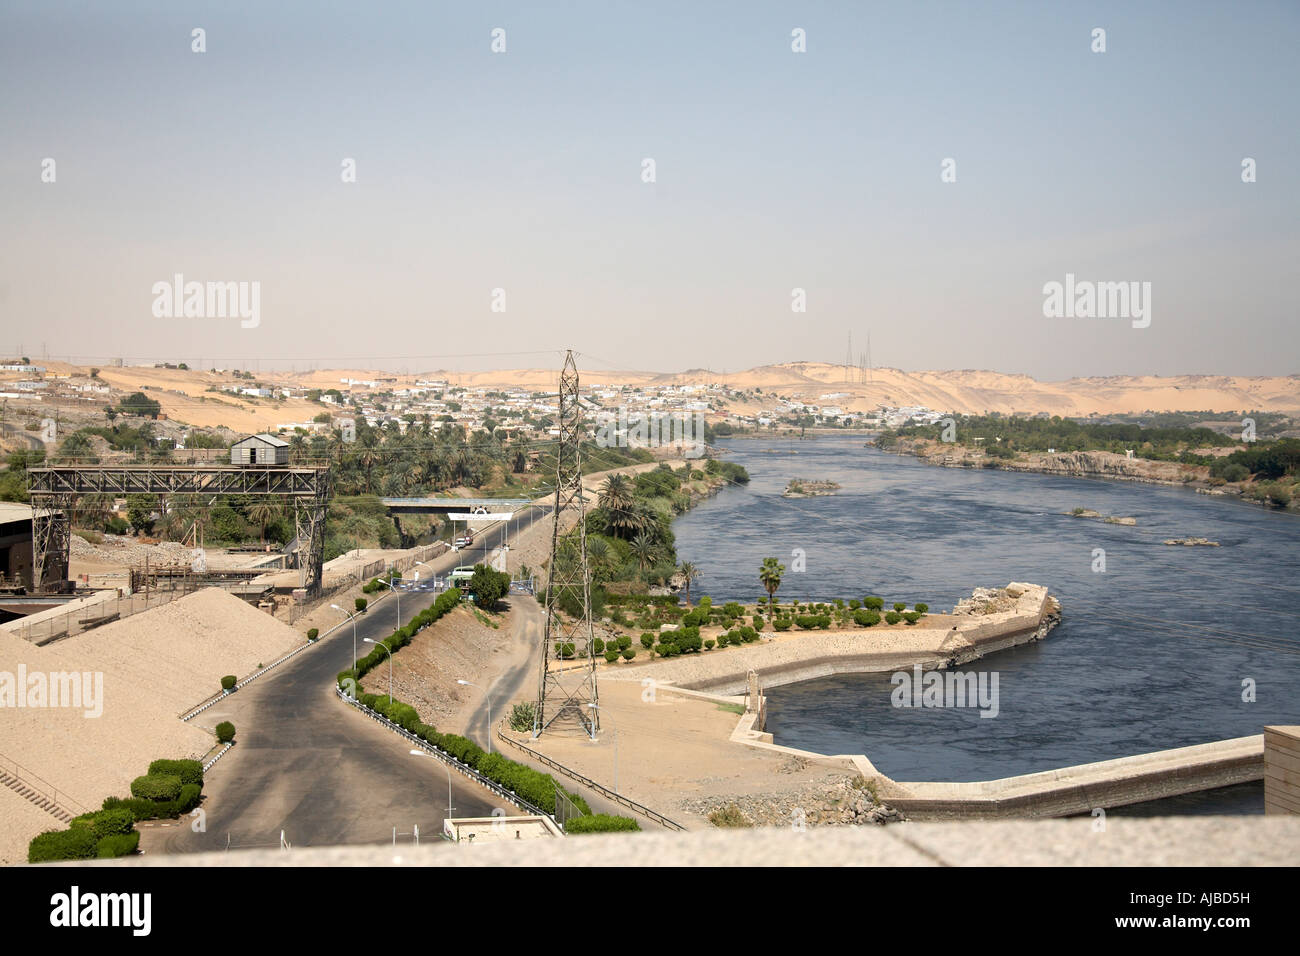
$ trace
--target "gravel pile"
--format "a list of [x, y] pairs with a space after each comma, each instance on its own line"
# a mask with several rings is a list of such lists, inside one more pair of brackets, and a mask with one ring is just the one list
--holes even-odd
[[146, 544], [130, 537], [106, 534], [102, 545], [94, 545], [74, 533], [70, 542], [70, 553], [73, 560], [96, 561], [126, 565], [143, 565], [146, 560], [152, 565], [190, 564], [190, 550], [187, 546], [174, 542], [161, 542], [155, 545]]

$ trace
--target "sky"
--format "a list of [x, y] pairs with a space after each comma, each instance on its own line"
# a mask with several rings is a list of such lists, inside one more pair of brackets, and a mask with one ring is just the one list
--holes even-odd
[[[785, 361], [828, 361], [861, 360], [869, 337], [872, 364], [912, 370], [982, 368], [1052, 379], [1107, 374], [1300, 374], [1300, 55], [1298, 2], [948, 3], [581, 2], [563, 3], [0, 2], [0, 352], [87, 363], [181, 361], [204, 367], [374, 367], [414, 370], [558, 366], [560, 349], [578, 348], [595, 369], [732, 370]], [[1135, 283], [1150, 290], [1148, 325], [1121, 317], [1045, 317], [1045, 284], [1075, 280]], [[258, 283], [257, 324], [227, 316], [168, 314], [155, 287], [183, 281]], [[1254, 159], [1255, 182], [1242, 182], [1244, 159]]]

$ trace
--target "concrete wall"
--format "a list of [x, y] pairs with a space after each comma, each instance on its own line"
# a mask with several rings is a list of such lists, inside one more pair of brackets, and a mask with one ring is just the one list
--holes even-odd
[[1300, 726], [1272, 726], [1265, 728], [1264, 738], [1265, 788], [1265, 814], [1300, 814]]

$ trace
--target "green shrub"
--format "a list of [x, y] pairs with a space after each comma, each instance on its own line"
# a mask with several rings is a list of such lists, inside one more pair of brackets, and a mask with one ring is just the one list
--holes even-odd
[[863, 606], [869, 610], [882, 611], [884, 605], [883, 598], [875, 596], [869, 596], [863, 599]]
[[788, 631], [792, 625], [791, 619], [787, 617], [782, 617], [777, 619], [773, 622], [773, 626], [776, 631], [781, 632]]
[[307, 637], [309, 641], [313, 641], [317, 640], [319, 633], [319, 629], [314, 627], [309, 629], [307, 633]]
[[225, 744], [233, 741], [236, 731], [235, 726], [230, 721], [223, 721], [216, 725], [215, 731], [218, 742]]
[[108, 835], [97, 842], [95, 856], [98, 858], [114, 858], [136, 853], [139, 844], [140, 834], [137, 830], [128, 833]]
[[853, 619], [855, 624], [862, 627], [870, 627], [880, 623], [881, 617], [878, 612], [863, 608], [853, 612]]
[[913, 625], [917, 623], [922, 616], [919, 612], [913, 611], [906, 611], [902, 616], [908, 625]]
[[857, 599], [851, 599], [849, 602], [849, 607], [853, 610], [859, 610], [862, 606], [862, 602]]
[[604, 657], [608, 663], [613, 663], [618, 660], [619, 654], [617, 650], [613, 649], [605, 652]]
[[885, 618], [886, 622], [891, 625], [899, 623], [902, 618], [898, 612], [894, 611], [890, 611], [886, 613]]
[[359, 597], [354, 600], [355, 609], [358, 613], [362, 613], [366, 610], [368, 603], [367, 599]]
[[906, 609], [907, 605], [904, 603], [896, 602], [893, 606], [894, 611], [902, 613]]
[[87, 827], [73, 827], [63, 831], [48, 831], [37, 836], [30, 841], [28, 852], [28, 863], [52, 861], [94, 859], [98, 841], [91, 829]]
[[570, 834], [578, 834], [612, 832], [628, 832], [639, 831], [640, 827], [634, 819], [629, 817], [601, 814], [594, 814], [571, 819], [565, 825], [565, 833]]
[[229, 691], [233, 689], [238, 680], [236, 676], [232, 675], [226, 675], [221, 678], [220, 683], [223, 691]]
[[929, 611], [929, 605], [925, 603], [916, 603], [914, 606], [915, 611], [923, 615]]
[[647, 632], [640, 635], [640, 642], [645, 649], [650, 650], [653, 646], [655, 642], [655, 636], [651, 633]]
[[182, 786], [182, 782], [179, 776], [167, 774], [151, 774], [135, 778], [130, 785], [130, 790], [133, 798], [157, 801], [173, 801], [179, 796]]
[[621, 635], [617, 638], [617, 645], [619, 650], [622, 651], [626, 650], [631, 647], [632, 641], [631, 636]]
[[630, 662], [636, 657], [637, 649], [630, 646], [621, 650], [620, 653], [623, 659]]
[[[535, 715], [534, 704], [530, 702], [514, 704], [508, 719], [508, 723], [511, 729], [517, 732], [527, 732], [533, 729]], [[421, 736], [425, 735], [417, 728], [414, 732]]]
[[129, 810], [119, 808], [84, 814], [72, 820], [69, 827], [81, 827], [89, 829], [96, 839], [102, 839], [107, 836], [131, 833], [134, 825], [134, 816]]
[[703, 642], [706, 650], [712, 650], [717, 645], [717, 641], [714, 639], [707, 639]]
[[593, 642], [593, 653], [600, 654], [604, 653], [605, 647], [605, 642], [600, 638], [595, 638]]

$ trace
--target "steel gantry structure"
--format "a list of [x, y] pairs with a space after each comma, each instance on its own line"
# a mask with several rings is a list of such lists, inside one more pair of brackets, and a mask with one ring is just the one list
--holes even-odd
[[310, 595], [318, 594], [321, 588], [327, 502], [331, 492], [331, 473], [328, 465], [288, 466], [261, 466], [138, 464], [116, 465], [70, 463], [28, 468], [28, 490], [33, 513], [33, 583], [37, 591], [63, 589], [68, 576], [71, 515], [82, 495], [160, 495], [223, 496], [234, 495], [263, 496], [292, 502], [304, 585]]
[[[571, 350], [566, 357], [559, 385], [557, 468], [545, 605], [545, 618], [537, 703], [534, 712], [534, 738], [557, 720], [577, 724], [594, 739], [599, 725], [593, 627], [590, 606], [590, 578], [586, 550], [585, 504], [580, 463], [580, 442], [583, 436], [583, 411], [579, 401], [579, 379]], [[561, 537], [561, 520], [566, 511], [576, 515], [576, 541], [571, 549]], [[562, 602], [570, 613], [577, 607], [577, 613], [562, 617], [560, 611]]]

